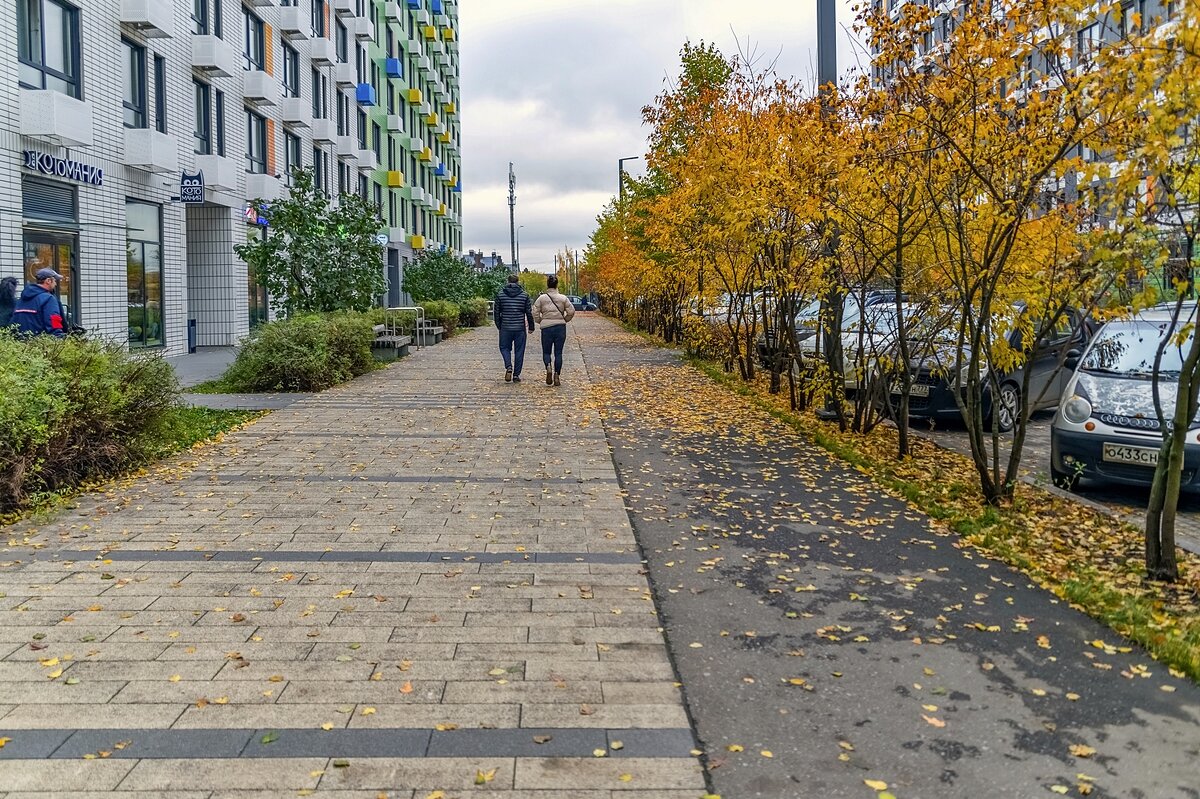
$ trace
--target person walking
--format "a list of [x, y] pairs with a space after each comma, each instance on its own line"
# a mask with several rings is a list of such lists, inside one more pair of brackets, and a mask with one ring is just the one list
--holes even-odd
[[496, 296], [493, 314], [495, 323], [499, 331], [499, 344], [505, 367], [505, 382], [520, 382], [528, 334], [532, 334], [535, 330], [530, 297], [521, 286], [518, 274], [510, 274], [507, 283]]
[[63, 310], [55, 289], [64, 277], [51, 268], [42, 268], [37, 271], [32, 282], [26, 285], [13, 311], [12, 322], [18, 335], [27, 336], [47, 334], [62, 338], [66, 336]]
[[548, 290], [539, 296], [532, 309], [533, 319], [540, 326], [542, 353], [546, 371], [546, 386], [560, 386], [563, 363], [563, 351], [566, 340], [567, 325], [573, 318], [575, 311], [573, 304], [569, 299], [557, 291], [558, 281], [557, 276], [550, 276], [547, 280]]

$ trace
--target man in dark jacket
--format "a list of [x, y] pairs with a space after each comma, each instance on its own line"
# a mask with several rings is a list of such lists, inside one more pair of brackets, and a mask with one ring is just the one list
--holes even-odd
[[66, 335], [63, 310], [56, 292], [57, 287], [63, 276], [51, 268], [42, 268], [35, 273], [35, 282], [27, 284], [20, 297], [13, 312], [12, 323], [18, 335], [29, 336], [40, 334], [47, 334], [62, 338]]
[[507, 285], [496, 295], [493, 315], [495, 323], [499, 331], [499, 344], [505, 366], [505, 382], [520, 382], [527, 339], [527, 334], [535, 332], [531, 299], [520, 285], [518, 275], [510, 274]]

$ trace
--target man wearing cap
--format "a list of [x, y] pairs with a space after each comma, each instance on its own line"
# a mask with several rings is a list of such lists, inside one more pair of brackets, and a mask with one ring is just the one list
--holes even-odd
[[12, 324], [18, 335], [29, 336], [40, 334], [47, 334], [62, 338], [66, 335], [63, 312], [56, 290], [63, 276], [50, 268], [41, 268], [34, 276], [35, 281], [26, 285], [13, 311]]

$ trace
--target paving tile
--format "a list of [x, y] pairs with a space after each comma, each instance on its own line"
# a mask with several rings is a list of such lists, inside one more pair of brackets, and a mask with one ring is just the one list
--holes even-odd
[[54, 754], [54, 758], [82, 758], [85, 754], [107, 751], [112, 758], [146, 759], [189, 758], [207, 759], [212, 758], [237, 758], [248, 742], [252, 732], [231, 730], [196, 730], [162, 731], [134, 730], [118, 729], [76, 731]]
[[[329, 768], [321, 779], [321, 790], [348, 788], [385, 791], [398, 789], [422, 791], [443, 790], [447, 791], [466, 790], [489, 793], [513, 788], [514, 759], [508, 758], [490, 758], [452, 758], [351, 760], [347, 768]], [[476, 775], [481, 772], [491, 774], [491, 780], [476, 788]]]
[[140, 729], [144, 728], [165, 729], [172, 726], [185, 710], [185, 704], [90, 704], [21, 704], [2, 718], [5, 729], [90, 729], [119, 728]]
[[433, 732], [428, 751], [428, 757], [477, 757], [492, 756], [515, 757], [553, 757], [570, 756], [577, 757], [608, 746], [604, 730], [562, 729], [525, 729], [466, 730], [462, 729], [445, 732]]
[[10, 738], [5, 746], [0, 749], [0, 760], [19, 759], [42, 759], [48, 757], [70, 737], [72, 731], [62, 730], [24, 730], [17, 732], [9, 730], [3, 737]]
[[283, 759], [270, 758], [266, 759], [224, 759], [202, 760], [174, 759], [140, 760], [131, 769], [121, 784], [122, 789], [133, 791], [164, 791], [204, 789], [285, 789], [292, 790], [315, 789], [320, 776], [312, 776], [313, 772], [323, 771], [328, 763], [327, 758], [299, 758]]
[[[625, 790], [628, 796], [641, 796], [646, 790], [677, 789], [690, 788], [698, 792], [703, 790], [704, 784], [701, 765], [693, 759], [632, 758], [612, 759], [606, 758], [521, 758], [517, 760], [515, 787], [523, 789], [562, 789], [575, 783], [607, 788], [614, 791]], [[629, 774], [633, 777], [628, 783], [620, 780], [621, 774]]]
[[[242, 756], [264, 758], [291, 757], [373, 758], [405, 758], [424, 757], [429, 745], [430, 731], [414, 729], [380, 729], [354, 728], [330, 730], [282, 730], [274, 732], [261, 730], [253, 733]], [[270, 743], [262, 743], [269, 734], [274, 736]]]
[[93, 761], [82, 760], [65, 762], [49, 760], [0, 760], [0, 785], [13, 792], [30, 791], [41, 791], [53, 796], [62, 796], [67, 792], [90, 790], [104, 791], [114, 789], [134, 766], [132, 761], [97, 760]]

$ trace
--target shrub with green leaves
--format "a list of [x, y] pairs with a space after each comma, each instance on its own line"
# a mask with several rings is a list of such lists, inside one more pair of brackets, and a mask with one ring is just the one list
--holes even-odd
[[0, 332], [0, 512], [21, 508], [31, 495], [70, 488], [88, 480], [117, 474], [156, 453], [171, 434], [169, 420], [178, 403], [179, 389], [173, 370], [160, 356], [130, 354], [117, 344], [103, 341], [42, 336], [22, 341]]
[[454, 334], [459, 324], [460, 306], [453, 302], [441, 300], [437, 301], [427, 301], [418, 304], [424, 309], [426, 319], [444, 328], [444, 335], [447, 339]]
[[375, 364], [370, 350], [374, 335], [372, 316], [367, 314], [346, 312], [326, 315], [304, 315], [269, 323], [256, 329], [242, 347], [223, 379], [232, 390], [250, 392], [277, 391], [320, 391], [371, 371]]
[[483, 298], [473, 298], [460, 303], [459, 322], [464, 327], [477, 327], [486, 324], [487, 318], [488, 300]]

